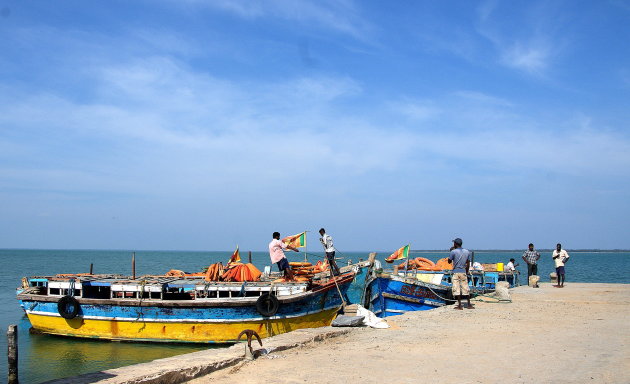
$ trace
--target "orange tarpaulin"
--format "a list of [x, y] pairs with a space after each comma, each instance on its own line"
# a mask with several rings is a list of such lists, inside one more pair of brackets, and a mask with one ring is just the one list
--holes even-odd
[[205, 279], [207, 281], [219, 281], [224, 271], [224, 267], [223, 267], [222, 263], [218, 262], [220, 263], [216, 263], [209, 266], [207, 272], [206, 270]]
[[241, 263], [231, 263], [229, 267], [223, 274], [221, 278], [224, 281], [236, 281], [240, 282], [245, 281], [259, 281], [262, 274], [253, 264], [249, 263], [245, 264]]

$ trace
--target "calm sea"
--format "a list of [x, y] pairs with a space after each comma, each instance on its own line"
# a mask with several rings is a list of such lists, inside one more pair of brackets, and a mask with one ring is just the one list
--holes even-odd
[[[0, 339], [0, 351], [6, 351], [6, 329], [9, 324], [19, 324], [19, 366], [20, 380], [25, 383], [38, 383], [43, 381], [113, 368], [195, 351], [212, 347], [204, 345], [112, 342], [76, 339], [43, 335], [29, 334], [30, 325], [15, 298], [15, 290], [20, 284], [21, 277], [25, 276], [88, 272], [91, 262], [94, 266], [94, 273], [131, 273], [131, 251], [73, 250], [0, 250], [0, 304], [3, 309], [0, 314], [3, 335]], [[589, 282], [630, 283], [630, 252], [570, 252], [571, 259], [567, 266], [567, 282]], [[172, 268], [193, 272], [218, 261], [226, 262], [232, 252], [144, 251], [136, 251], [136, 274], [163, 274]], [[523, 252], [475, 252], [475, 260], [482, 262], [507, 262], [514, 257], [521, 265], [516, 268], [526, 275], [526, 268], [520, 257]], [[553, 271], [550, 252], [543, 252], [539, 267], [539, 274], [548, 282], [548, 274]], [[254, 263], [261, 269], [270, 264], [268, 252], [254, 252], [252, 256]], [[367, 259], [367, 252], [343, 253], [344, 263], [349, 259], [356, 262], [360, 258]], [[435, 260], [446, 256], [447, 252], [424, 252], [411, 255], [425, 257]], [[0, 367], [0, 378], [6, 378], [7, 366], [4, 362]], [[302, 257], [292, 253], [290, 260], [300, 261]], [[388, 256], [381, 252], [378, 259]], [[525, 278], [521, 277], [521, 282], [525, 284]], [[312, 256], [308, 261], [316, 261]], [[242, 256], [247, 257], [245, 251]]]

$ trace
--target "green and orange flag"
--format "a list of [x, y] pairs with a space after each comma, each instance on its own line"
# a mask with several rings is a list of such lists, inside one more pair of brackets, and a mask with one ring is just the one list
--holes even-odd
[[236, 249], [233, 253], [228, 263], [236, 263], [241, 262], [240, 254], [239, 250], [239, 246], [237, 245]]
[[302, 232], [302, 233], [291, 236], [288, 236], [282, 239], [282, 241], [285, 245], [290, 246], [295, 248], [304, 247], [306, 246], [306, 232]]
[[407, 245], [402, 247], [396, 251], [384, 260], [388, 263], [393, 263], [394, 261], [404, 259], [408, 257], [410, 245]]

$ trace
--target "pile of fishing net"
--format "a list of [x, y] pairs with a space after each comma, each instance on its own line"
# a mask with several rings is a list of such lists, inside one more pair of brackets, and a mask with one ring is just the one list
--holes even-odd
[[186, 275], [186, 273], [185, 272], [181, 270], [171, 269], [165, 275], [165, 276], [172, 277], [185, 277]]
[[319, 261], [314, 265], [308, 262], [290, 262], [289, 264], [293, 272], [294, 276], [294, 280], [289, 280], [282, 278], [273, 281], [275, 282], [307, 282], [313, 279], [314, 275], [318, 273], [323, 272], [329, 269], [328, 261], [325, 262]]
[[440, 268], [440, 270], [451, 270], [453, 269], [453, 265], [450, 263], [448, 258], [442, 258], [438, 260], [436, 264], [436, 267]]
[[295, 275], [299, 277], [304, 277], [310, 279], [312, 279], [316, 273], [320, 273], [329, 269], [328, 261], [324, 262], [320, 260], [314, 265], [308, 262], [290, 262], [289, 264]]
[[184, 278], [189, 277], [201, 277], [206, 276], [206, 274], [205, 270], [202, 272], [193, 273], [185, 272], [181, 270], [171, 269], [165, 275], [165, 276], [172, 277], [180, 277]]

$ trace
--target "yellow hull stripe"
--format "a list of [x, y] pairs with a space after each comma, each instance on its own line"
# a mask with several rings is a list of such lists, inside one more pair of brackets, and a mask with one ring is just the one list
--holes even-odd
[[85, 319], [78, 317], [68, 320], [61, 317], [29, 314], [28, 317], [34, 329], [46, 333], [66, 336], [117, 340], [140, 341], [160, 341], [205, 343], [214, 342], [235, 342], [240, 332], [246, 329], [251, 329], [255, 331], [263, 338], [304, 328], [312, 328], [330, 325], [335, 316], [338, 309], [337, 308], [295, 318], [281, 319], [273, 319], [262, 321], [246, 321], [234, 323], [189, 323], [124, 321]]

